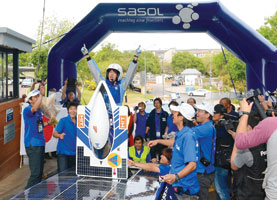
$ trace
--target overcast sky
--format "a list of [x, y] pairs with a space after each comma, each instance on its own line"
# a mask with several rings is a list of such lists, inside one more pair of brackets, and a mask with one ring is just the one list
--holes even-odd
[[[197, 49], [220, 48], [220, 45], [206, 34], [195, 33], [173, 34], [170, 37], [175, 39], [168, 41], [168, 34], [132, 33], [115, 33], [107, 37], [102, 43], [109, 42], [114, 43], [120, 50], [129, 49], [135, 49], [140, 43], [144, 49], [167, 49], [171, 48], [184, 49]], [[43, 0], [1, 0], [0, 27], [7, 27], [33, 39], [36, 39], [38, 24], [42, 20], [43, 8]], [[167, 0], [153, 0], [149, 1], [135, 0], [108, 0], [46, 0], [46, 10], [45, 15], [46, 17], [57, 16], [59, 20], [66, 19], [75, 23], [76, 24], [92, 10], [98, 3], [111, 2], [130, 2], [134, 3], [153, 2], [170, 2]], [[266, 18], [272, 16], [277, 10], [277, 0], [221, 0], [221, 1], [225, 7], [252, 28], [257, 29], [264, 24]], [[189, 1], [184, 1], [176, 0], [172, 2], [192, 2], [195, 0]], [[203, 0], [200, 2], [204, 2], [208, 0]]]

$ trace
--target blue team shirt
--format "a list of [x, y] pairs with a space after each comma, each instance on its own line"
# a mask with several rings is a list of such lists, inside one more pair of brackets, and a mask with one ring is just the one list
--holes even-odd
[[[192, 128], [192, 129], [195, 134], [197, 141], [198, 139], [199, 147], [198, 156], [199, 158], [197, 164], [197, 170], [195, 170], [199, 173], [203, 173], [206, 171], [207, 174], [211, 173], [215, 171], [214, 164], [215, 151], [216, 131], [213, 125], [213, 123], [210, 119], [210, 121], [203, 123], [205, 124], [200, 124]], [[201, 157], [205, 157], [206, 159], [210, 161], [212, 160], [212, 164], [211, 164], [207, 167], [204, 166], [200, 161]], [[212, 145], [212, 141], [214, 142]], [[211, 138], [214, 137], [214, 139]]]
[[[173, 146], [173, 150], [171, 162], [171, 174], [175, 174], [178, 173], [186, 167], [189, 162], [197, 162], [197, 155], [198, 147], [196, 138], [191, 128], [188, 127], [184, 127], [184, 128], [176, 133], [175, 137], [175, 141]], [[173, 187], [177, 186], [178, 187], [182, 187], [184, 191], [190, 190], [190, 194], [195, 194], [199, 192], [200, 188], [200, 186], [197, 177], [197, 173], [195, 169], [194, 171], [189, 174], [186, 176], [180, 179], [180, 181], [176, 182], [173, 183]]]
[[171, 167], [171, 165], [168, 165], [160, 164], [158, 168], [160, 169], [160, 171], [159, 176], [163, 176], [169, 174]]
[[38, 120], [42, 120], [42, 115], [40, 109], [39, 109], [34, 113], [32, 113], [31, 108], [34, 106], [30, 105], [24, 109], [23, 112], [23, 116], [25, 125], [25, 129], [24, 142], [25, 147], [38, 146], [45, 146], [44, 132], [43, 131], [39, 133], [37, 129], [37, 122]]
[[57, 152], [58, 154], [69, 155], [76, 155], [76, 143], [77, 127], [77, 123], [74, 124], [71, 118], [70, 119], [70, 115], [68, 115], [68, 116], [61, 119], [58, 124], [55, 130], [59, 133], [65, 133], [64, 139], [63, 140], [59, 139], [57, 147]]
[[173, 123], [173, 115], [172, 114], [168, 116], [167, 121], [168, 131], [167, 132], [168, 134], [172, 132], [177, 132], [178, 130], [177, 126]]
[[142, 115], [138, 112], [137, 114], [136, 129], [135, 134], [136, 136], [139, 135], [143, 137], [144, 138], [145, 138], [146, 124], [147, 119], [149, 115], [149, 113], [144, 113], [146, 114]]

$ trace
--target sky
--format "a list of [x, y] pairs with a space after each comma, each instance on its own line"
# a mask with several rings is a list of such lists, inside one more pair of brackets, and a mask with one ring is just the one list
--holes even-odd
[[[163, 50], [171, 48], [182, 49], [207, 49], [220, 48], [220, 44], [215, 41], [206, 34], [204, 33], [186, 33], [178, 34], [169, 33], [165, 34], [154, 33], [112, 33], [93, 50], [98, 51], [101, 45], [109, 42], [115, 44], [118, 49], [123, 50], [127, 50], [136, 49], [138, 45], [141, 45], [144, 50]], [[43, 15], [43, 4], [44, 0], [1, 0], [0, 27], [7, 27], [24, 35], [33, 39], [37, 39], [37, 30]], [[56, 16], [60, 20], [66, 19], [76, 24], [83, 18], [99, 3], [103, 3], [110, 2], [114, 3], [119, 2], [146, 3], [153, 2], [170, 2], [167, 0], [94, 0], [46, 0], [45, 11], [45, 17]], [[277, 10], [277, 0], [221, 0], [221, 3], [230, 11], [250, 27], [256, 30], [262, 26], [267, 18], [275, 14]], [[194, 0], [188, 1], [175, 0], [171, 2], [205, 2], [208, 0], [196, 1]], [[176, 38], [173, 40], [167, 40], [169, 34], [171, 38]]]

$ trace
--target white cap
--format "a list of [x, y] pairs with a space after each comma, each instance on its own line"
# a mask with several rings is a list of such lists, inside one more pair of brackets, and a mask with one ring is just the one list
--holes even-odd
[[26, 102], [27, 101], [28, 102], [31, 97], [36, 96], [40, 94], [40, 91], [38, 90], [34, 90], [32, 91], [29, 93], [28, 93]]
[[203, 110], [207, 112], [212, 116], [213, 116], [214, 112], [214, 106], [211, 105], [211, 104], [204, 102], [198, 105], [195, 105], [195, 108], [201, 110]]
[[173, 111], [176, 111], [181, 113], [187, 120], [192, 121], [193, 121], [193, 119], [195, 116], [195, 112], [194, 108], [190, 105], [186, 103], [182, 103], [181, 105], [177, 106], [170, 105], [170, 109]]

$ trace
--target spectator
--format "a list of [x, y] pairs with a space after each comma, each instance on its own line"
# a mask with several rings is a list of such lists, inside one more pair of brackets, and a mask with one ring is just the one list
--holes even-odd
[[187, 99], [187, 103], [194, 107], [195, 103], [196, 105], [196, 100], [195, 99], [191, 97], [192, 98], [189, 98]]
[[135, 162], [143, 163], [150, 162], [151, 160], [148, 147], [143, 145], [143, 140], [142, 136], [135, 136], [134, 141], [134, 146], [129, 147], [129, 159], [133, 160]]
[[249, 104], [244, 98], [240, 104], [241, 115], [238, 127], [236, 133], [234, 134], [235, 140], [235, 144], [238, 149], [245, 149], [255, 147], [263, 143], [267, 143], [267, 168], [264, 181], [264, 184], [266, 196], [265, 200], [273, 199], [277, 199], [277, 153], [276, 149], [277, 143], [277, 117], [269, 117], [261, 121], [253, 130], [249, 131], [247, 130], [248, 120], [248, 112], [249, 114], [253, 105], [253, 102]]
[[29, 105], [23, 111], [23, 116], [25, 124], [25, 129], [24, 142], [26, 150], [27, 155], [29, 159], [30, 176], [27, 184], [26, 189], [27, 189], [34, 185], [38, 183], [42, 180], [42, 177], [44, 165], [45, 141], [44, 137], [43, 128], [44, 125], [42, 119], [42, 114], [40, 110], [40, 106], [42, 101], [42, 97], [45, 92], [45, 89], [43, 85], [41, 85], [40, 90], [34, 90], [29, 93], [26, 100]]
[[72, 167], [75, 166], [76, 160], [76, 147], [77, 125], [77, 121], [76, 117], [77, 113], [77, 108], [78, 104], [77, 103], [73, 101], [68, 103], [68, 107], [67, 108], [68, 112], [68, 116], [61, 119], [58, 124], [55, 131], [54, 132], [53, 136], [59, 139], [58, 142], [57, 146], [58, 164], [58, 172], [60, 172], [64, 170]]
[[179, 104], [175, 101], [171, 101], [168, 106], [171, 113], [168, 117], [167, 120], [167, 126], [165, 132], [165, 134], [171, 134], [173, 131], [174, 133], [178, 131], [177, 127], [173, 122], [173, 114], [174, 110], [173, 112], [170, 108], [171, 105], [178, 106]]
[[200, 188], [197, 178], [196, 170], [197, 154], [197, 141], [193, 132], [191, 128], [193, 125], [192, 121], [194, 116], [195, 111], [191, 105], [183, 103], [179, 106], [171, 106], [170, 108], [174, 111], [174, 115], [173, 122], [178, 127], [178, 131], [175, 136], [175, 139], [167, 140], [158, 139], [149, 142], [148, 146], [151, 147], [161, 144], [168, 146], [173, 146], [173, 152], [171, 162], [171, 169], [170, 173], [162, 177], [165, 182], [173, 185], [176, 195], [178, 199], [198, 199], [199, 192]]
[[215, 145], [216, 131], [213, 125], [212, 119], [213, 113], [214, 115], [214, 110], [213, 106], [207, 103], [203, 102], [202, 104], [194, 106], [197, 110], [197, 116], [196, 118], [198, 123], [200, 124], [192, 128], [198, 141], [199, 145], [199, 151], [198, 155], [199, 159], [197, 163], [197, 169], [198, 179], [200, 186], [200, 200], [209, 199], [209, 189], [214, 180], [215, 174], [214, 162], [215, 150]]
[[76, 80], [75, 84], [76, 84], [77, 97], [75, 97], [75, 95], [73, 91], [69, 91], [67, 95], [66, 96], [67, 88], [68, 80], [65, 80], [64, 85], [62, 91], [62, 99], [61, 104], [63, 104], [63, 107], [67, 107], [69, 103], [69, 102], [73, 102], [73, 101], [77, 103], [78, 104], [80, 104], [81, 96], [81, 92], [78, 86], [78, 82]]
[[136, 125], [135, 135], [137, 136], [138, 135], [143, 136], [141, 137], [145, 138], [146, 126], [146, 121], [149, 115], [149, 113], [146, 113], [145, 110], [146, 106], [144, 102], [140, 102], [139, 104], [138, 102], [138, 108], [139, 112], [138, 113], [136, 109], [133, 111], [135, 111], [133, 120]]
[[236, 113], [234, 107], [231, 103], [231, 100], [229, 98], [225, 97], [225, 98], [220, 99], [219, 104], [223, 104], [227, 110], [227, 114], [226, 117], [233, 118], [237, 118], [239, 116], [237, 112]]
[[219, 121], [224, 120], [224, 115], [227, 111], [223, 104], [217, 104], [214, 108], [214, 112], [213, 119], [216, 130], [216, 140], [215, 163], [215, 171], [216, 169], [214, 184], [217, 194], [220, 198], [222, 200], [229, 200], [230, 198], [231, 175], [230, 172], [231, 167], [230, 164], [230, 160], [233, 147], [234, 141], [230, 134], [229, 134], [222, 123], [221, 125]]
[[81, 51], [85, 57], [86, 57], [89, 68], [93, 76], [97, 83], [98, 84], [101, 80], [105, 80], [107, 85], [113, 97], [116, 104], [120, 106], [122, 104], [125, 92], [132, 80], [136, 71], [138, 58], [141, 53], [140, 47], [137, 49], [133, 59], [130, 64], [127, 72], [125, 78], [121, 80], [123, 73], [122, 67], [118, 64], [114, 63], [109, 65], [106, 72], [106, 79], [104, 79], [102, 75], [101, 74], [100, 70], [93, 59], [89, 56], [88, 51], [85, 46], [83, 47], [82, 47]]
[[[154, 98], [154, 105], [155, 109], [153, 109], [150, 113], [146, 123], [146, 130], [145, 134], [150, 138], [150, 140], [160, 139], [164, 135], [167, 124], [168, 113], [162, 109], [162, 101], [160, 98], [156, 98], [155, 100]], [[157, 163], [158, 160], [161, 154], [163, 148], [165, 148], [165, 146], [161, 144], [158, 144], [158, 145], [150, 149], [151, 157], [152, 162]]]
[[172, 156], [172, 149], [168, 148], [164, 148], [166, 149], [163, 149], [160, 162], [159, 164], [153, 163], [144, 163], [136, 162], [132, 160], [129, 160], [128, 163], [129, 166], [135, 166], [147, 171], [157, 172], [161, 176], [168, 174], [170, 170], [170, 163]]
[[[236, 199], [239, 200], [249, 199], [254, 200], [264, 200], [265, 196], [264, 188], [263, 190], [262, 185], [264, 179], [264, 175], [263, 173], [266, 169], [266, 144], [264, 143], [250, 149], [242, 150], [238, 150], [235, 146], [232, 154], [231, 165], [233, 170], [238, 170], [242, 177], [237, 184], [238, 184], [238, 189]], [[248, 125], [247, 130], [250, 131], [258, 124], [261, 119], [260, 115], [255, 112], [251, 112], [248, 119]]]

